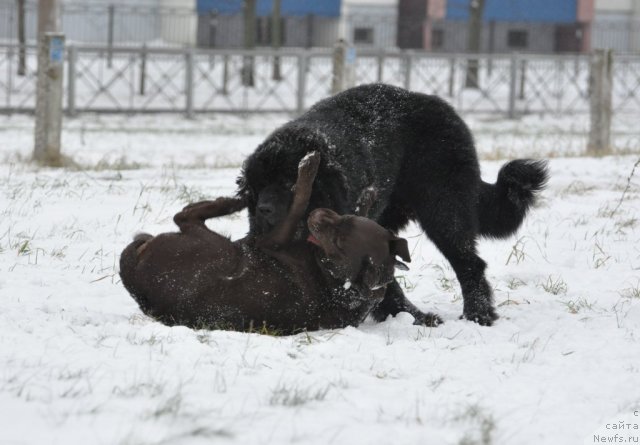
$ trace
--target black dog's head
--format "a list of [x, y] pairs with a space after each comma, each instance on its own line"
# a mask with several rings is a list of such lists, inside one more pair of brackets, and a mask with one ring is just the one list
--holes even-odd
[[308, 240], [321, 248], [323, 254], [322, 263], [326, 270], [335, 278], [347, 280], [357, 287], [365, 288], [360, 290], [370, 291], [384, 287], [394, 279], [394, 268], [408, 269], [404, 263], [396, 260], [396, 255], [406, 262], [411, 262], [407, 241], [396, 236], [370, 219], [352, 215], [339, 215], [330, 209], [320, 208], [311, 212], [308, 218], [307, 223], [310, 234]]
[[[299, 161], [307, 153], [304, 151], [293, 153], [281, 149], [275, 150], [271, 153], [266, 150], [259, 149], [244, 162], [241, 176], [237, 179], [238, 188], [237, 195], [247, 202], [249, 215], [250, 233], [254, 235], [263, 235], [267, 233], [285, 218], [293, 198], [293, 187], [297, 179]], [[323, 159], [319, 167], [309, 202], [308, 209], [313, 209], [323, 207], [339, 209], [345, 208], [345, 181], [339, 172], [327, 165]], [[307, 228], [302, 222], [296, 238], [307, 237]]]

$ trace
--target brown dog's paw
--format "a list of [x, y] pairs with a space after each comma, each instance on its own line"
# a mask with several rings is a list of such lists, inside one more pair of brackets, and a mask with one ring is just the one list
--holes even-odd
[[302, 158], [298, 165], [298, 175], [301, 176], [314, 177], [316, 174], [320, 163], [321, 157], [319, 152], [314, 151], [310, 152]]

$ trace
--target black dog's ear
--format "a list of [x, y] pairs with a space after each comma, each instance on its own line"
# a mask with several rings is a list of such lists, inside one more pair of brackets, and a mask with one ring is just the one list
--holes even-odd
[[408, 244], [407, 240], [403, 238], [399, 238], [394, 236], [389, 241], [389, 249], [390, 253], [393, 257], [398, 256], [404, 261], [411, 262], [411, 259], [409, 251]]

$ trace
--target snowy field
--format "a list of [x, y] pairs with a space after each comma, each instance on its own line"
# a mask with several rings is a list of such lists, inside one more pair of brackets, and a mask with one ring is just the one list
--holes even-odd
[[[541, 200], [517, 235], [505, 241], [480, 241], [501, 318], [492, 328], [457, 319], [463, 310], [458, 282], [448, 264], [414, 225], [403, 235], [409, 239], [413, 259], [410, 271], [398, 277], [410, 299], [422, 309], [440, 313], [446, 324], [434, 329], [414, 326], [408, 313], [381, 323], [283, 337], [166, 327], [143, 316], [118, 280], [118, 255], [136, 231], [173, 231], [172, 215], [188, 202], [232, 193], [240, 162], [284, 117], [210, 118], [186, 121], [179, 117], [85, 117], [65, 123], [64, 147], [78, 166], [67, 169], [40, 169], [26, 163], [32, 146], [32, 119], [17, 116], [0, 119], [0, 444], [286, 444], [516, 444], [520, 445], [597, 443], [593, 435], [640, 444], [640, 382], [640, 168], [628, 179], [640, 155], [640, 132], [634, 120], [617, 120], [614, 141], [618, 155], [599, 158], [581, 158], [588, 118], [531, 118], [509, 123], [476, 117], [468, 120], [477, 137], [484, 179], [492, 182], [505, 159], [518, 156], [550, 156], [551, 181]], [[210, 227], [238, 239], [247, 231], [245, 213], [211, 221]]]

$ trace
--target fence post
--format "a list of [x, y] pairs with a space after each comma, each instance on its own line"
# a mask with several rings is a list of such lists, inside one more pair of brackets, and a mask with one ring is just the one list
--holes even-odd
[[139, 82], [139, 94], [143, 96], [145, 95], [146, 79], [146, 70], [147, 50], [147, 46], [145, 42], [142, 46], [141, 55], [140, 77]]
[[193, 89], [194, 85], [193, 72], [194, 54], [192, 48], [189, 48], [185, 54], [185, 113], [187, 118], [193, 118]]
[[299, 115], [304, 112], [305, 105], [304, 101], [306, 90], [306, 79], [308, 59], [308, 55], [304, 54], [300, 54], [298, 57], [298, 69], [297, 92], [297, 104], [296, 108]]
[[229, 55], [225, 54], [223, 57], [222, 88], [222, 94], [226, 96], [228, 94], [229, 72]]
[[612, 50], [598, 50], [593, 51], [590, 60], [589, 87], [590, 97], [590, 127], [589, 138], [587, 146], [587, 151], [592, 154], [603, 154], [609, 152], [611, 147], [610, 134], [611, 130], [612, 100]]
[[380, 49], [380, 51], [377, 57], [378, 68], [377, 71], [377, 82], [383, 82], [384, 71], [384, 56], [382, 52], [384, 50]]
[[454, 57], [450, 57], [449, 62], [450, 65], [449, 70], [449, 74], [448, 93], [449, 97], [453, 97], [454, 95], [455, 79], [455, 65], [456, 61]]
[[76, 71], [77, 49], [76, 45], [70, 45], [68, 48], [68, 66], [67, 93], [67, 112], [69, 116], [76, 116], [76, 111], [75, 98], [76, 92], [75, 83]]
[[339, 39], [334, 48], [333, 56], [332, 79], [332, 84], [331, 93], [335, 94], [344, 90], [352, 86], [353, 74], [356, 58], [355, 48], [348, 46], [347, 42], [343, 39]]
[[25, 18], [26, 13], [25, 10], [25, 4], [26, 0], [17, 0], [18, 12], [18, 19], [17, 28], [19, 45], [18, 71], [17, 74], [20, 76], [26, 76], [26, 50], [25, 43], [26, 45]]
[[115, 9], [115, 5], [111, 4], [108, 7], [108, 30], [107, 41], [108, 51], [107, 65], [110, 69], [112, 66], [112, 56], [114, 33], [114, 23]]
[[410, 53], [406, 53], [405, 58], [405, 65], [404, 88], [408, 90], [410, 89], [411, 79], [412, 62], [412, 58]]
[[519, 58], [517, 53], [512, 53], [510, 61], [509, 89], [508, 106], [508, 118], [513, 120], [516, 116], [516, 106], [517, 84], [518, 60]]
[[525, 89], [526, 77], [527, 65], [527, 61], [528, 60], [524, 59], [521, 61], [520, 80], [519, 91], [518, 98], [522, 100], [525, 98]]
[[12, 47], [7, 47], [7, 69], [6, 73], [7, 77], [7, 81], [5, 82], [6, 104], [6, 108], [11, 108], [11, 102], [13, 87], [13, 51]]
[[64, 33], [42, 33], [39, 39], [37, 88], [36, 99], [36, 118], [34, 156], [35, 161], [46, 165], [57, 166], [61, 165], [61, 134], [62, 118], [64, 51]]
[[[244, 48], [250, 50], [255, 48], [256, 32], [256, 14], [257, 0], [245, 0], [242, 2], [243, 6], [244, 30]], [[254, 87], [255, 83], [254, 75], [255, 70], [254, 65], [255, 58], [253, 54], [244, 56], [241, 70], [242, 74], [242, 85], [245, 87]]]

